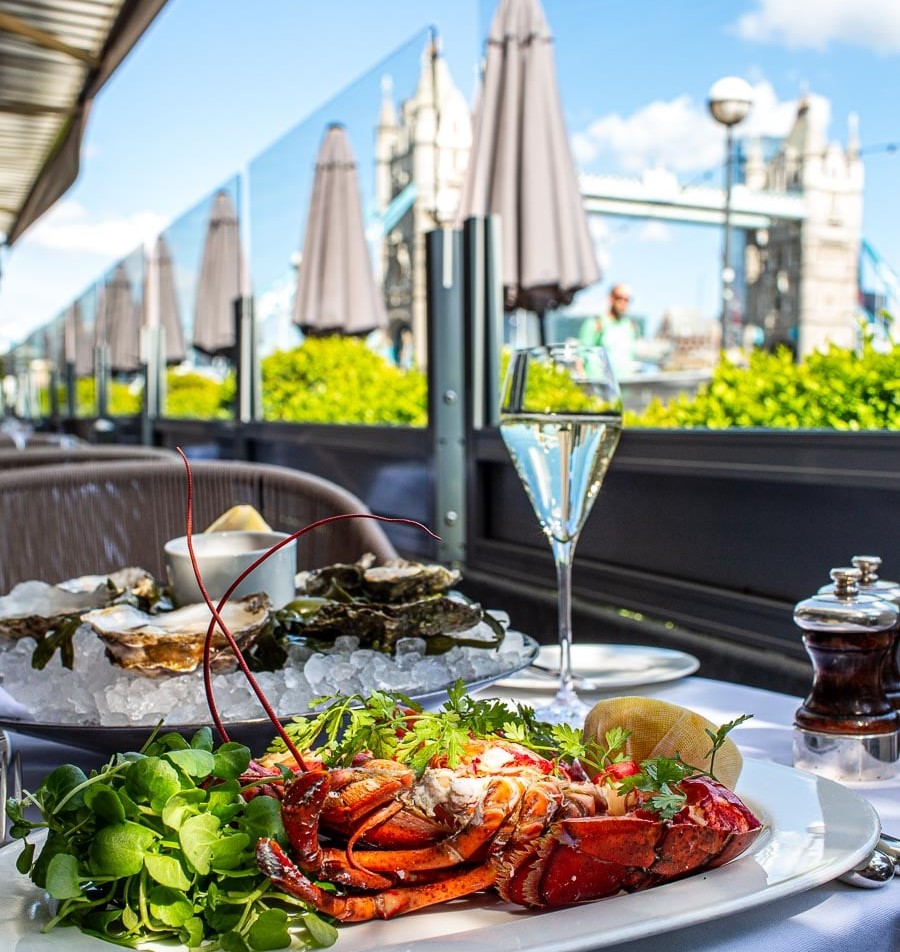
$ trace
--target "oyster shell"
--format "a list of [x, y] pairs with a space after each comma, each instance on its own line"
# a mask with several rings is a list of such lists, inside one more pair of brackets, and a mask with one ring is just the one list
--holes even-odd
[[357, 563], [347, 564], [338, 563], [298, 575], [298, 591], [304, 594], [327, 597], [339, 589], [352, 596], [361, 596], [380, 602], [396, 602], [432, 595], [444, 594], [460, 581], [461, 573], [438, 564], [428, 564], [399, 559], [390, 560], [382, 565], [375, 565], [375, 556], [366, 553]]
[[329, 639], [342, 635], [355, 635], [363, 645], [376, 645], [381, 649], [389, 648], [399, 639], [405, 637], [418, 637], [427, 638], [438, 635], [446, 635], [471, 629], [482, 621], [484, 613], [480, 605], [445, 596], [431, 596], [401, 604], [325, 602], [302, 627], [302, 635]]
[[[87, 612], [82, 618], [106, 644], [107, 654], [111, 662], [136, 673], [152, 677], [193, 671], [202, 663], [203, 649], [211, 614], [205, 603], [185, 607], [171, 612], [149, 615], [130, 605], [122, 604]], [[220, 615], [242, 650], [248, 649], [267, 628], [272, 612], [267, 595], [259, 594], [228, 602]], [[233, 670], [237, 662], [222, 632], [217, 627], [212, 640], [211, 667], [216, 671]]]
[[38, 641], [65, 618], [108, 605], [128, 590], [139, 597], [151, 598], [151, 593], [156, 584], [152, 576], [145, 569], [130, 567], [110, 574], [85, 576], [65, 581], [55, 585], [39, 580], [21, 582], [7, 595], [0, 597], [0, 639], [18, 640], [24, 637], [31, 637]]

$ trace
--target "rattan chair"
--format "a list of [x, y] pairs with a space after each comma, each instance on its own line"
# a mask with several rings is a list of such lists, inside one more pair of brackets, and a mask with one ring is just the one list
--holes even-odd
[[[56, 583], [79, 575], [104, 573], [128, 566], [140, 566], [164, 579], [163, 543], [185, 533], [187, 484], [184, 464], [161, 461], [152, 463], [128, 461], [40, 467], [0, 472], [0, 592], [7, 592], [18, 582], [34, 578]], [[227, 461], [193, 462], [194, 501], [194, 531], [201, 531], [233, 504], [252, 504], [275, 530], [293, 532], [327, 515], [369, 511], [358, 498], [335, 484], [314, 475], [278, 466]], [[382, 562], [397, 555], [381, 525], [372, 519], [343, 520], [309, 533], [298, 541], [298, 568], [305, 569], [342, 561], [353, 561], [370, 551]]]
[[0, 447], [0, 470], [37, 466], [78, 464], [129, 460], [149, 462], [180, 462], [180, 458], [175, 451], [163, 448], [139, 445], [107, 444], [92, 445], [87, 443], [69, 446], [33, 445], [29, 443], [22, 449], [11, 448], [6, 446]]

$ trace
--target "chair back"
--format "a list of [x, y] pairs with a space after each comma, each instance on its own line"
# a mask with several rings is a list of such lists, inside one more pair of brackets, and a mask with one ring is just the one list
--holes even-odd
[[[145, 461], [122, 461], [28, 468], [0, 473], [0, 593], [8, 592], [16, 583], [34, 578], [54, 583], [82, 575], [100, 574], [128, 566], [139, 566], [165, 579], [163, 543], [186, 532], [187, 479], [184, 464], [159, 460], [148, 466]], [[193, 531], [201, 532], [228, 508], [241, 503], [253, 505], [274, 530], [291, 533], [324, 517], [345, 513], [368, 513], [363, 501], [332, 482], [313, 475], [279, 466], [229, 461], [193, 462]], [[298, 540], [298, 569], [312, 568], [336, 562], [353, 562], [366, 552], [373, 552], [380, 563], [398, 554], [380, 524], [372, 519], [349, 519], [319, 528]]]
[[0, 446], [0, 470], [51, 465], [81, 464], [120, 460], [139, 460], [152, 463], [160, 461], [172, 463], [180, 463], [180, 458], [175, 451], [163, 448], [138, 445], [102, 444], [98, 445], [86, 444], [79, 444], [71, 446], [55, 446], [44, 444], [33, 445], [29, 442], [23, 449], [17, 449], [6, 446]]

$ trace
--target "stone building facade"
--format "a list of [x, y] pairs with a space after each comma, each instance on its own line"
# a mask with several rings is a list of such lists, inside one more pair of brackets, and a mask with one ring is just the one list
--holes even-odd
[[787, 344], [801, 357], [831, 342], [850, 348], [857, 342], [858, 272], [861, 245], [864, 177], [855, 118], [851, 119], [846, 145], [827, 142], [827, 114], [823, 102], [806, 97], [799, 101], [794, 125], [770, 161], [764, 161], [758, 149], [749, 148], [744, 174], [747, 188], [802, 193], [807, 212], [803, 222], [774, 222], [770, 228], [746, 232], [743, 267], [745, 290], [744, 324], [761, 327], [765, 347]]
[[379, 265], [388, 313], [390, 334], [396, 335], [411, 329], [415, 362], [424, 369], [427, 357], [425, 235], [436, 227], [451, 227], [457, 209], [471, 145], [471, 116], [468, 102], [454, 83], [436, 40], [430, 41], [424, 52], [416, 92], [396, 108], [390, 77], [383, 78], [383, 100], [376, 133], [375, 197], [378, 211], [386, 223]]

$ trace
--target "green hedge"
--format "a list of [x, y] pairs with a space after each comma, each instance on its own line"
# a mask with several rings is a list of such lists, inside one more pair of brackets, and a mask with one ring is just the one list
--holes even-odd
[[193, 371], [184, 372], [177, 369], [168, 369], [166, 377], [166, 395], [164, 416], [172, 418], [186, 419], [230, 419], [233, 415], [233, 406], [236, 390], [236, 378], [234, 372], [229, 372], [224, 381]]
[[626, 425], [646, 427], [710, 428], [753, 427], [849, 430], [900, 430], [900, 343], [885, 353], [878, 351], [867, 341], [859, 353], [832, 345], [825, 351], [810, 354], [803, 362], [795, 363], [789, 351], [781, 348], [773, 353], [759, 351], [750, 353], [747, 366], [737, 366], [725, 359], [715, 368], [712, 378], [692, 396], [683, 395], [665, 403], [657, 398], [640, 414], [626, 414]]
[[388, 363], [359, 339], [332, 336], [308, 339], [294, 350], [276, 352], [262, 360], [262, 398], [264, 419], [274, 421], [407, 426], [422, 427], [427, 426], [427, 379], [418, 369], [402, 370]]

